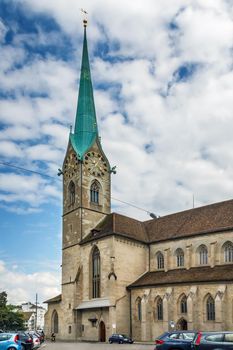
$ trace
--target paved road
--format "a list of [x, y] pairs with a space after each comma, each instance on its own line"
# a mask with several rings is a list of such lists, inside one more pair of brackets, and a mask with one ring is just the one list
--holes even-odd
[[148, 345], [142, 344], [119, 344], [97, 343], [91, 343], [81, 342], [83, 343], [77, 342], [68, 342], [70, 343], [62, 342], [58, 342], [58, 341], [54, 343], [48, 342], [46, 342], [38, 349], [43, 350], [95, 350], [153, 350], [154, 348], [153, 344]]

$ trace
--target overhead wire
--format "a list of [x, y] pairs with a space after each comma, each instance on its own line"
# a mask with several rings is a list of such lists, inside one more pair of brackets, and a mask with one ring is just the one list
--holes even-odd
[[[15, 169], [27, 172], [32, 173], [45, 177], [49, 178], [53, 180], [60, 181], [60, 182], [63, 181], [59, 178], [52, 176], [46, 174], [41, 172], [28, 169], [23, 167], [17, 166], [7, 162], [4, 162], [0, 161], [0, 165], [6, 166], [8, 167], [15, 168]], [[139, 207], [135, 205], [122, 200], [118, 199], [114, 197], [110, 196], [111, 199], [135, 208], [142, 211], [147, 212], [145, 213], [150, 214], [151, 212], [145, 209]], [[101, 196], [105, 197], [107, 196], [103, 195]]]
[[0, 161], [0, 165], [2, 165], [14, 168], [20, 170], [27, 172], [36, 174], [42, 176], [50, 178], [54, 180], [56, 180], [63, 181], [61, 180], [46, 174], [36, 171], [28, 169], [22, 167], [16, 166], [10, 163]]

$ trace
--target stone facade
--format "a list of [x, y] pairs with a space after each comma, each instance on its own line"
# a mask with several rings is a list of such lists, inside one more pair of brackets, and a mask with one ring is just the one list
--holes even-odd
[[[187, 329], [192, 330], [210, 330], [214, 331], [223, 330], [231, 330], [233, 325], [232, 302], [232, 296], [233, 288], [232, 284], [214, 284], [209, 284], [185, 285], [180, 286], [159, 288], [152, 288], [132, 291], [132, 312], [133, 316], [132, 333], [134, 338], [138, 340], [153, 340], [157, 336], [168, 330], [171, 330], [171, 322], [175, 323], [175, 329], [179, 329], [182, 321], [187, 320]], [[209, 295], [213, 296], [215, 303], [215, 321], [208, 321], [206, 313], [206, 300]], [[163, 320], [157, 320], [156, 302], [160, 296], [163, 302]], [[182, 314], [180, 308], [180, 302], [184, 294], [187, 298], [187, 313]], [[137, 300], [139, 296], [142, 301], [142, 318], [138, 321], [137, 306]]]
[[[233, 286], [232, 282], [226, 282], [223, 275], [221, 281], [215, 282], [214, 280], [208, 283], [184, 283], [180, 284], [177, 278], [177, 284], [167, 284], [163, 286], [148, 288], [144, 286], [132, 290], [131, 302], [132, 318], [132, 334], [135, 339], [142, 340], [153, 339], [164, 331], [171, 330], [171, 324], [174, 324], [175, 328], [179, 329], [183, 320], [187, 322], [187, 329], [192, 330], [231, 330], [233, 326], [233, 300], [232, 298]], [[157, 253], [161, 251], [164, 256], [164, 272], [171, 270], [175, 274], [177, 270], [189, 269], [193, 267], [200, 267], [200, 261], [199, 246], [204, 245], [207, 247], [208, 255], [207, 265], [213, 269], [217, 266], [229, 266], [229, 260], [226, 263], [225, 248], [228, 244], [233, 241], [233, 232], [229, 231], [190, 238], [165, 242], [151, 245], [150, 256], [150, 271], [158, 271], [157, 258]], [[207, 299], [210, 295], [213, 299], [215, 304], [215, 320], [207, 320]], [[179, 248], [184, 251], [184, 264], [181, 268], [177, 266], [177, 258], [176, 253]], [[158, 299], [162, 299], [163, 311], [163, 319], [159, 321], [157, 313], [157, 303]], [[181, 312], [181, 301], [184, 296], [186, 298], [187, 306], [187, 312]], [[141, 299], [141, 320], [138, 316], [138, 300]]]

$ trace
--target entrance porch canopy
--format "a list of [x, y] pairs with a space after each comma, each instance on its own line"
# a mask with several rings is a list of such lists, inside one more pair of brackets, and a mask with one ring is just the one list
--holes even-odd
[[97, 299], [93, 299], [88, 301], [84, 301], [75, 308], [75, 310], [91, 309], [102, 308], [106, 308], [111, 306], [115, 306], [115, 304], [111, 303], [109, 299], [107, 298], [99, 298]]

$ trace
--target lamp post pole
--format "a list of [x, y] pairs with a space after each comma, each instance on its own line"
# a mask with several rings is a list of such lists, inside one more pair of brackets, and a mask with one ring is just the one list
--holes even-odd
[[38, 295], [36, 292], [36, 304], [35, 302], [36, 306], [36, 310], [35, 315], [36, 313], [35, 318], [35, 332], [37, 329], [37, 309], [38, 299]]

